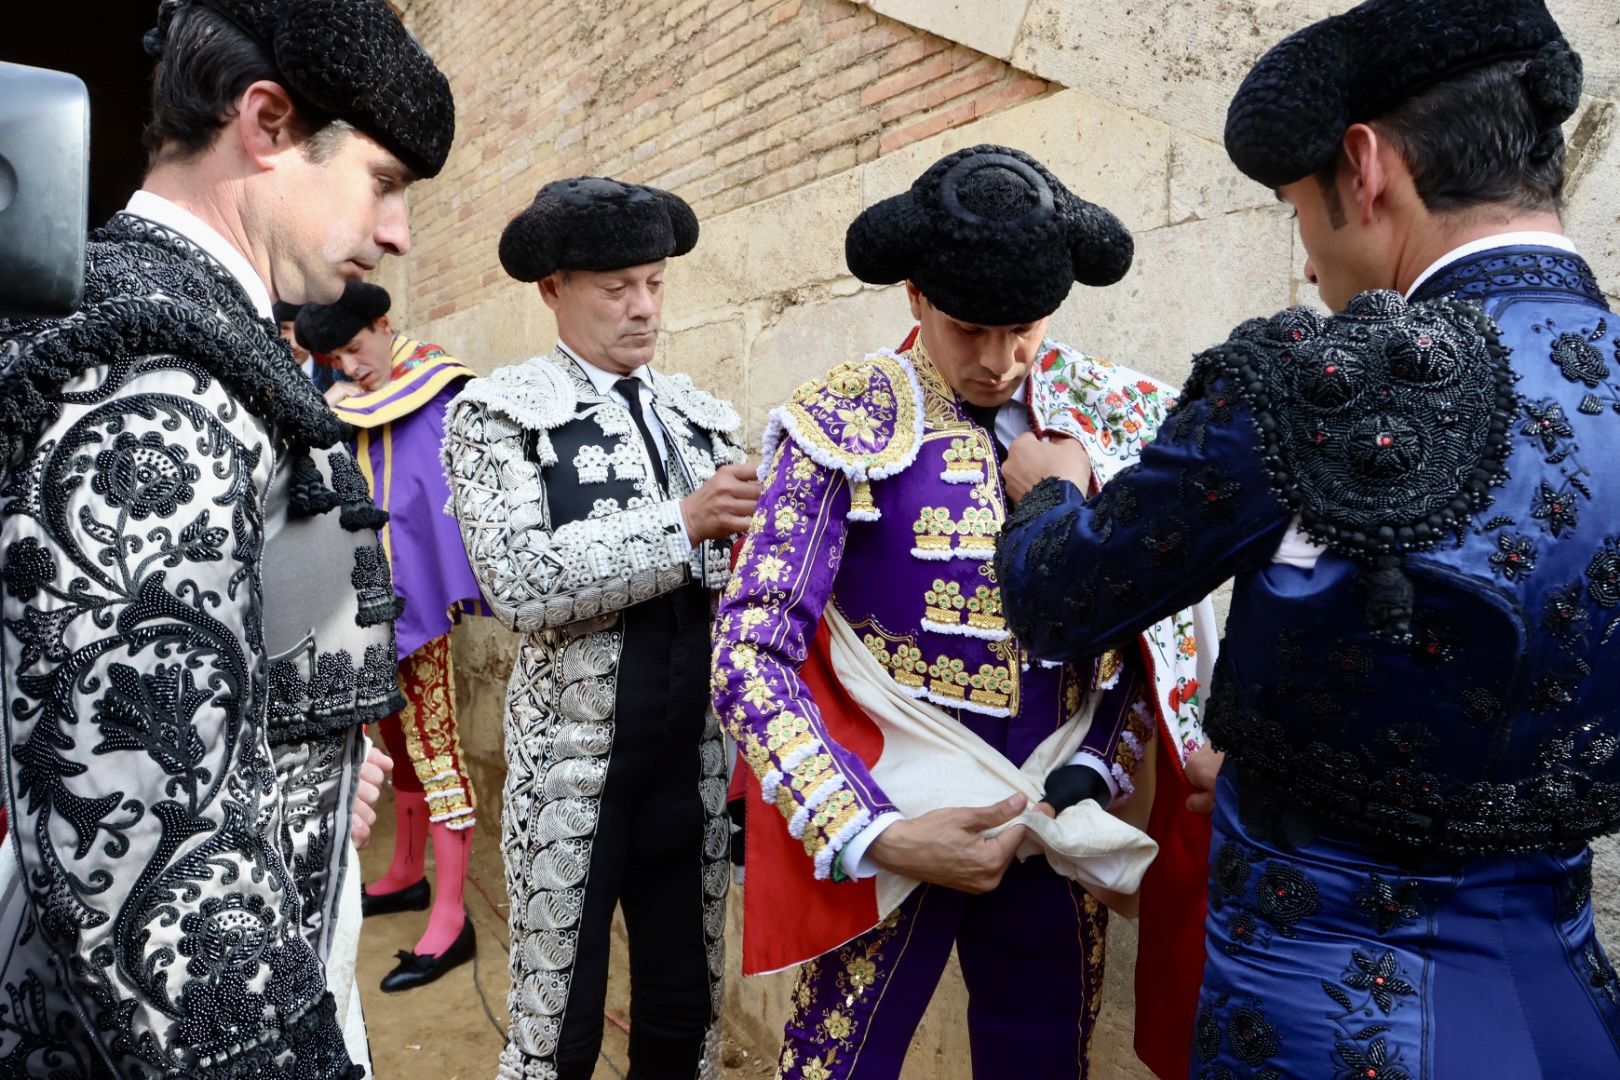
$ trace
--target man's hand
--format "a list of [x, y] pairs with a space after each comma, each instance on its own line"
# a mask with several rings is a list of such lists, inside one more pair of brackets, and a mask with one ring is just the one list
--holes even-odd
[[1225, 757], [1224, 753], [1216, 750], [1207, 742], [1189, 755], [1185, 768], [1185, 773], [1189, 783], [1198, 789], [1198, 793], [1188, 797], [1186, 804], [1189, 810], [1206, 814], [1212, 813], [1214, 807], [1216, 782]]
[[371, 831], [377, 817], [375, 807], [380, 797], [382, 785], [386, 775], [392, 772], [394, 764], [391, 758], [381, 750], [373, 746], [361, 766], [358, 779], [356, 797], [351, 816], [351, 838], [356, 850], [362, 850], [368, 845]]
[[1015, 504], [1020, 501], [1043, 479], [1056, 477], [1072, 481], [1083, 495], [1088, 493], [1092, 472], [1089, 456], [1078, 440], [1057, 434], [1042, 440], [1031, 432], [1017, 437], [1008, 450], [1008, 457], [1001, 469], [1003, 484], [1010, 500]]
[[986, 893], [997, 887], [1024, 838], [1025, 826], [1015, 825], [992, 838], [984, 838], [982, 832], [1011, 821], [1023, 812], [1028, 800], [1019, 794], [991, 806], [978, 808], [945, 808], [892, 824], [881, 833], [868, 850], [868, 854], [880, 867], [902, 876], [972, 894]]
[[366, 393], [360, 384], [352, 381], [337, 381], [323, 393], [328, 406], [333, 406], [350, 397]]
[[743, 533], [748, 529], [762, 490], [757, 478], [758, 461], [752, 461], [741, 464], [721, 466], [712, 477], [682, 501], [681, 508], [690, 540], [694, 545], [705, 540], [721, 539]]

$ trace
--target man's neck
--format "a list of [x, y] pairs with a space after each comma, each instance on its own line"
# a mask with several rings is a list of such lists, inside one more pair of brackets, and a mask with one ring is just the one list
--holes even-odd
[[170, 201], [189, 212], [213, 229], [241, 254], [268, 289], [274, 294], [266, 249], [254, 242], [243, 211], [243, 185], [239, 179], [216, 174], [208, 165], [205, 158], [202, 162], [157, 166], [149, 173], [142, 185], [143, 189]]
[[567, 332], [559, 329], [558, 340], [576, 358], [600, 371], [606, 372], [620, 378], [634, 375], [647, 365], [637, 365], [625, 368], [623, 364], [615, 362], [592, 351], [588, 351], [577, 345]]
[[1417, 278], [1449, 253], [1466, 245], [1498, 235], [1526, 232], [1541, 232], [1563, 236], [1563, 226], [1558, 214], [1551, 212], [1529, 212], [1496, 207], [1489, 207], [1457, 214], [1430, 215], [1424, 225], [1413, 230], [1398, 261], [1395, 288], [1404, 294], [1409, 292]]

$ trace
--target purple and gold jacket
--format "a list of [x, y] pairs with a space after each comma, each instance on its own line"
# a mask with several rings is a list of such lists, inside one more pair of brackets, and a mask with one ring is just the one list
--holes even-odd
[[[995, 542], [1008, 509], [990, 436], [970, 419], [919, 343], [900, 353], [883, 352], [840, 366], [773, 412], [765, 436], [764, 494], [718, 613], [713, 679], [716, 714], [738, 742], [768, 801], [776, 805], [814, 862], [817, 877], [828, 877], [838, 852], [876, 816], [894, 809], [862, 760], [832, 738], [799, 673], [829, 604], [852, 626], [903, 693], [939, 706], [1012, 761], [1021, 761], [1079, 709], [1088, 693], [1106, 692], [1081, 749], [1110, 771], [1123, 800], [1154, 723], [1153, 699], [1172, 699], [1196, 743], [1196, 687], [1185, 671], [1144, 672], [1151, 659], [1114, 652], [1076, 664], [1048, 664], [1033, 658], [1007, 630], [993, 565]], [[1046, 342], [1026, 393], [1034, 431], [1061, 430], [1081, 437], [1107, 476], [1109, 459], [1130, 460], [1170, 405], [1168, 393], [1143, 377]], [[1196, 648], [1188, 623], [1185, 642], [1168, 648], [1190, 664]], [[1081, 387], [1075, 371], [1106, 374]]]

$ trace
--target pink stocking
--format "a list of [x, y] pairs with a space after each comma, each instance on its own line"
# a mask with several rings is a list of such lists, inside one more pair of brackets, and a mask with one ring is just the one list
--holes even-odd
[[435, 872], [433, 905], [427, 928], [413, 951], [419, 955], [440, 955], [448, 949], [462, 930], [465, 921], [464, 892], [473, 839], [473, 828], [453, 829], [446, 823], [433, 823], [429, 829], [434, 852]]
[[[372, 896], [386, 895], [413, 885], [425, 877], [425, 845], [428, 829], [428, 814], [425, 795], [422, 791], [402, 791], [396, 787], [394, 791], [396, 832], [392, 861], [388, 870], [379, 880], [367, 886], [366, 892]], [[410, 763], [406, 760], [403, 767], [410, 768]]]

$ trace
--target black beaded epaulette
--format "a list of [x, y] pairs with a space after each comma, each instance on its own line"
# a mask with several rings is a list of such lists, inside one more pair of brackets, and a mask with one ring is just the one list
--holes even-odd
[[1188, 389], [1197, 395], [1224, 376], [1251, 406], [1272, 483], [1311, 539], [1360, 563], [1369, 592], [1368, 617], [1377, 629], [1401, 639], [1409, 636], [1413, 589], [1402, 568], [1404, 556], [1461, 536], [1469, 520], [1492, 502], [1491, 490], [1506, 481], [1512, 420], [1519, 410], [1512, 369], [1495, 323], [1475, 304], [1445, 298], [1410, 306], [1395, 292], [1375, 291], [1357, 296], [1340, 316], [1326, 318], [1303, 307], [1242, 325], [1228, 342], [1199, 356]]

